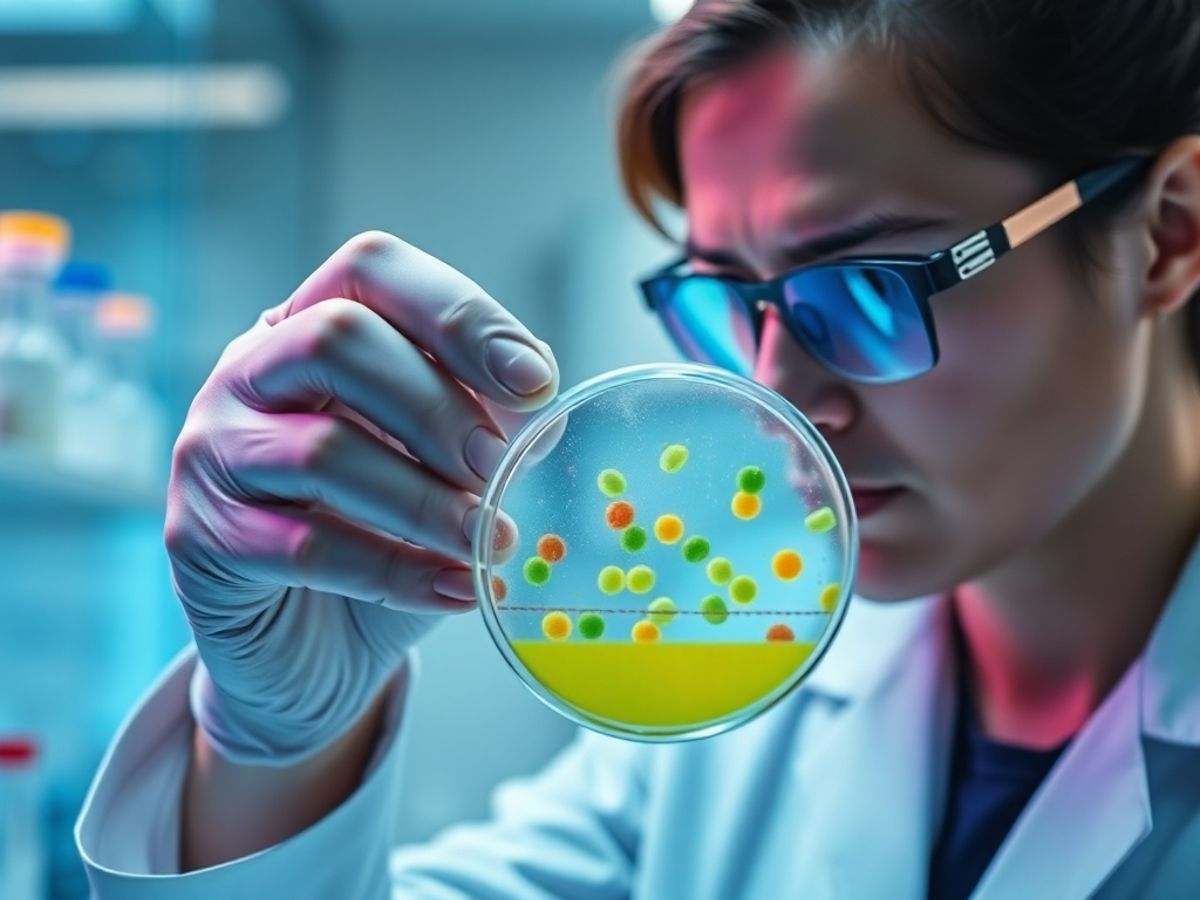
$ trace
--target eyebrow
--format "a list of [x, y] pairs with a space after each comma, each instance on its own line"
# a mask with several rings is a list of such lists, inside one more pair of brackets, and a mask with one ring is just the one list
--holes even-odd
[[[870, 240], [945, 227], [951, 224], [948, 219], [881, 213], [873, 213], [868, 219], [852, 226], [784, 249], [782, 255], [789, 265], [802, 265], [852, 248]], [[719, 249], [701, 247], [689, 235], [684, 246], [687, 260], [700, 260], [716, 266], [724, 266], [743, 270], [747, 268], [733, 253]]]

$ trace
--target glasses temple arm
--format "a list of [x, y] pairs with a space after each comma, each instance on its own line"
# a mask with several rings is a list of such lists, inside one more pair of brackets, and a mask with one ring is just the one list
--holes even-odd
[[969, 278], [986, 269], [1005, 253], [1019, 246], [1047, 229], [1151, 162], [1151, 158], [1138, 157], [1124, 160], [1093, 170], [1059, 187], [1001, 222], [976, 232], [931, 259], [927, 270], [935, 290], [943, 290]]

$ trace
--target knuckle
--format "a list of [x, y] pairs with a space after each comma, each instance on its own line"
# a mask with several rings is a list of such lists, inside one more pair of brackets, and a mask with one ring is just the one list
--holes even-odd
[[169, 556], [173, 558], [179, 558], [186, 557], [195, 543], [195, 535], [183, 508], [168, 500], [163, 533], [163, 542]]
[[346, 242], [345, 257], [346, 273], [352, 283], [356, 283], [362, 278], [371, 276], [381, 260], [393, 255], [402, 250], [406, 245], [397, 237], [381, 230], [370, 230], [357, 235]]
[[298, 523], [291, 528], [288, 535], [285, 553], [287, 561], [298, 572], [311, 572], [317, 567], [321, 544], [321, 540], [317, 529], [306, 523]]
[[374, 602], [381, 606], [385, 603], [389, 595], [399, 590], [410, 591], [414, 580], [411, 566], [405, 552], [398, 547], [387, 552], [383, 561], [382, 570], [382, 581]]
[[330, 419], [314, 425], [310, 428], [301, 450], [297, 465], [301, 471], [311, 473], [325, 470], [332, 460], [338, 459], [345, 451], [348, 434], [348, 430], [338, 419]]
[[435, 529], [440, 513], [444, 516], [446, 505], [440, 501], [441, 495], [432, 484], [425, 484], [417, 489], [417, 493], [412, 510], [412, 530], [419, 543], [425, 543], [424, 536], [428, 534]]
[[325, 354], [337, 351], [344, 346], [346, 342], [355, 340], [364, 334], [370, 324], [371, 312], [365, 307], [355, 301], [338, 298], [323, 301], [317, 305], [318, 314], [312, 349], [316, 354]]
[[[456, 434], [461, 426], [466, 423], [466, 419], [451, 390], [439, 388], [426, 392], [418, 402], [419, 408], [411, 411], [410, 416], [415, 421], [421, 422], [426, 430], [433, 434]], [[452, 453], [457, 449], [447, 445], [446, 450]]]
[[172, 465], [177, 468], [182, 468], [187, 464], [203, 454], [207, 439], [205, 430], [189, 419], [179, 433], [172, 448]]
[[446, 339], [452, 342], [460, 342], [466, 340], [479, 330], [478, 326], [487, 317], [487, 306], [479, 294], [472, 292], [466, 294], [453, 303], [448, 305], [437, 317], [438, 332]]
[[353, 236], [348, 243], [350, 254], [353, 258], [368, 258], [393, 251], [403, 242], [396, 236], [379, 229], [370, 229]]

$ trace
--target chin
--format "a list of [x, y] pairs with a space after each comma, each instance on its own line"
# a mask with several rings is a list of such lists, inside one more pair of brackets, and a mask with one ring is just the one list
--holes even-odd
[[953, 579], [946, 578], [946, 561], [939, 553], [936, 563], [931, 564], [922, 549], [860, 539], [858, 567], [854, 587], [854, 594], [874, 602], [895, 603], [923, 597], [953, 588]]

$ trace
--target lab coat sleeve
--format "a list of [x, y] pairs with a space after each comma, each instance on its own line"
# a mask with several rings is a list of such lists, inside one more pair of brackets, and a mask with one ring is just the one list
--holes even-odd
[[418, 897], [429, 900], [545, 900], [568, 897], [578, 900], [606, 900], [631, 896], [647, 782], [645, 753], [650, 748], [581, 731], [574, 741], [534, 777], [506, 781], [493, 792], [491, 820], [451, 826], [427, 844], [400, 847], [391, 855], [393, 898]]
[[257, 853], [210, 868], [180, 874], [178, 854], [181, 793], [194, 725], [187, 702], [188, 686], [196, 659], [190, 647], [169, 667], [121, 726], [97, 772], [76, 826], [76, 841], [96, 900], [181, 900], [276, 896], [297, 900], [309, 898], [443, 898], [626, 897], [632, 872], [642, 793], [636, 746], [584, 732], [537, 776], [503, 783], [493, 796], [494, 818], [488, 822], [454, 826], [427, 844], [394, 848], [394, 828], [403, 805], [400, 789], [404, 705], [417, 665], [413, 653], [394, 684], [381, 740], [356, 791], [326, 817], [288, 840]]
[[76, 825], [76, 841], [95, 897], [99, 900], [190, 900], [202, 898], [283, 897], [295, 900], [338, 897], [353, 900], [387, 897], [387, 857], [392, 845], [398, 812], [402, 712], [417, 663], [411, 653], [392, 681], [381, 738], [354, 793], [320, 821], [283, 842], [249, 856], [206, 869], [180, 874], [178, 847], [182, 788], [189, 760], [194, 723], [188, 703], [188, 687], [196, 664], [195, 647], [189, 647], [170, 665], [120, 727], [97, 772]]

